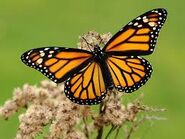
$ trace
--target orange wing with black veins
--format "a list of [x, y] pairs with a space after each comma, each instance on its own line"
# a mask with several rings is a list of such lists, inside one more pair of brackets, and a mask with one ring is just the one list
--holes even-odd
[[27, 65], [39, 71], [49, 78], [50, 79], [55, 82], [58, 83], [65, 81], [67, 78], [80, 70], [88, 64], [92, 59], [93, 54], [89, 52], [84, 50], [70, 48], [54, 47], [47, 47], [43, 48], [39, 48], [30, 50], [24, 53], [21, 57], [22, 61]]
[[111, 56], [113, 57], [109, 57], [107, 60], [108, 67], [111, 74], [113, 80], [114, 86], [118, 91], [123, 92], [130, 93], [137, 90], [138, 89], [146, 83], [150, 77], [152, 72], [152, 68], [148, 61], [138, 56]]
[[91, 62], [85, 67], [77, 73], [70, 77], [69, 77], [65, 83], [65, 87], [64, 91], [67, 97], [72, 101], [79, 104], [84, 105], [89, 105], [98, 104], [104, 99], [107, 92], [106, 86], [104, 80], [101, 68], [99, 64], [99, 63], [92, 61], [94, 62]]
[[135, 55], [146, 55], [151, 54], [154, 50], [160, 30], [166, 19], [167, 15], [167, 11], [164, 9], [154, 9], [138, 17], [129, 23], [124, 27], [117, 33], [112, 37], [103, 49], [103, 51], [104, 51], [110, 54], [117, 55], [130, 55], [128, 56]]

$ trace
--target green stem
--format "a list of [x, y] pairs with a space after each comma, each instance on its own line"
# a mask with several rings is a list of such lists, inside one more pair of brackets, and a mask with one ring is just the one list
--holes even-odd
[[120, 125], [117, 129], [116, 134], [114, 138], [115, 139], [117, 139], [121, 126]]
[[88, 138], [86, 139], [90, 139], [89, 134], [89, 132], [87, 126], [86, 118], [84, 117], [83, 116], [83, 120], [85, 128], [84, 130], [86, 130], [84, 132], [86, 137]]
[[112, 132], [116, 129], [116, 126], [112, 126], [105, 138], [105, 139], [109, 139], [108, 138]]
[[137, 121], [134, 123], [133, 124], [128, 133], [125, 139], [130, 139], [131, 136], [133, 132], [137, 129], [139, 125], [143, 123], [145, 120], [145, 118], [140, 119], [142, 120]]
[[[97, 139], [102, 139], [103, 133], [103, 126], [99, 129], [98, 130], [98, 134], [96, 138]], [[103, 101], [100, 105], [99, 112], [99, 116], [103, 115], [104, 111], [103, 106], [104, 108], [104, 104]]]

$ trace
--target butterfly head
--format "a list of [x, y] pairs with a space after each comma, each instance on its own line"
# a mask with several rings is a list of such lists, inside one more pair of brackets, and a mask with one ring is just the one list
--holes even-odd
[[105, 54], [102, 50], [97, 44], [94, 48], [94, 55], [96, 60], [100, 61], [104, 59]]
[[100, 45], [95, 45], [94, 48], [94, 52], [96, 53], [100, 53], [102, 51], [100, 47], [98, 46]]

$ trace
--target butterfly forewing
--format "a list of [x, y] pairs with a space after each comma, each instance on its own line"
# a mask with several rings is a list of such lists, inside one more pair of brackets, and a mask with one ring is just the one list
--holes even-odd
[[74, 102], [79, 104], [86, 105], [99, 104], [105, 97], [106, 93], [107, 93], [103, 75], [99, 63], [95, 62], [91, 62], [85, 67], [83, 69], [76, 73], [68, 79], [67, 80], [65, 83], [65, 89], [64, 91], [67, 97]]
[[108, 67], [112, 77], [113, 82], [115, 87], [118, 91], [125, 92], [129, 93], [135, 91], [145, 84], [150, 77], [152, 72], [152, 68], [148, 61], [140, 57], [136, 56], [111, 56], [113, 57], [109, 57], [107, 60]]
[[42, 73], [50, 79], [55, 82], [58, 83], [65, 81], [66, 79], [74, 73], [75, 73], [79, 70], [87, 65], [92, 59], [92, 55], [90, 52], [83, 50], [69, 48], [55, 47], [49, 47], [47, 48], [41, 48], [33, 49], [24, 53], [21, 57], [22, 61], [27, 65], [33, 68], [34, 68]]
[[105, 52], [110, 53], [116, 55], [130, 55], [128, 56], [135, 55], [146, 55], [151, 54], [154, 50], [157, 40], [157, 38], [161, 28], [165, 21], [167, 16], [167, 11], [164, 9], [154, 9], [138, 17], [129, 23], [124, 27], [116, 34], [113, 36], [103, 49]]

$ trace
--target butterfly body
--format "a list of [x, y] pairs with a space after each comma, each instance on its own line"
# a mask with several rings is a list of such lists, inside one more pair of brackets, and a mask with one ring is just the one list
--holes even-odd
[[147, 82], [151, 75], [152, 71], [152, 67], [149, 62], [140, 56], [143, 55], [148, 55], [153, 53], [157, 40], [159, 32], [166, 19], [167, 11], [162, 8], [154, 9], [143, 14], [139, 16], [135, 19], [130, 22], [111, 38], [103, 48], [101, 49], [98, 45], [94, 46], [93, 51], [89, 51], [80, 49], [73, 48], [57, 47], [48, 47], [32, 49], [26, 52], [21, 56], [21, 60], [28, 66], [33, 68], [39, 71], [56, 83], [60, 83], [65, 81], [64, 92], [69, 99], [74, 102], [83, 105], [89, 105], [98, 104], [102, 102], [106, 95], [108, 90], [112, 90], [114, 88], [119, 91], [122, 92], [130, 93], [137, 90]]
[[98, 46], [95, 46], [93, 54], [94, 54], [94, 58], [97, 63], [98, 63], [101, 68], [103, 72], [102, 75], [103, 73], [103, 79], [104, 77], [105, 84], [107, 87], [107, 89], [112, 90], [114, 85], [113, 86], [113, 81], [108, 67], [106, 62], [108, 57], [106, 53], [97, 45]]

